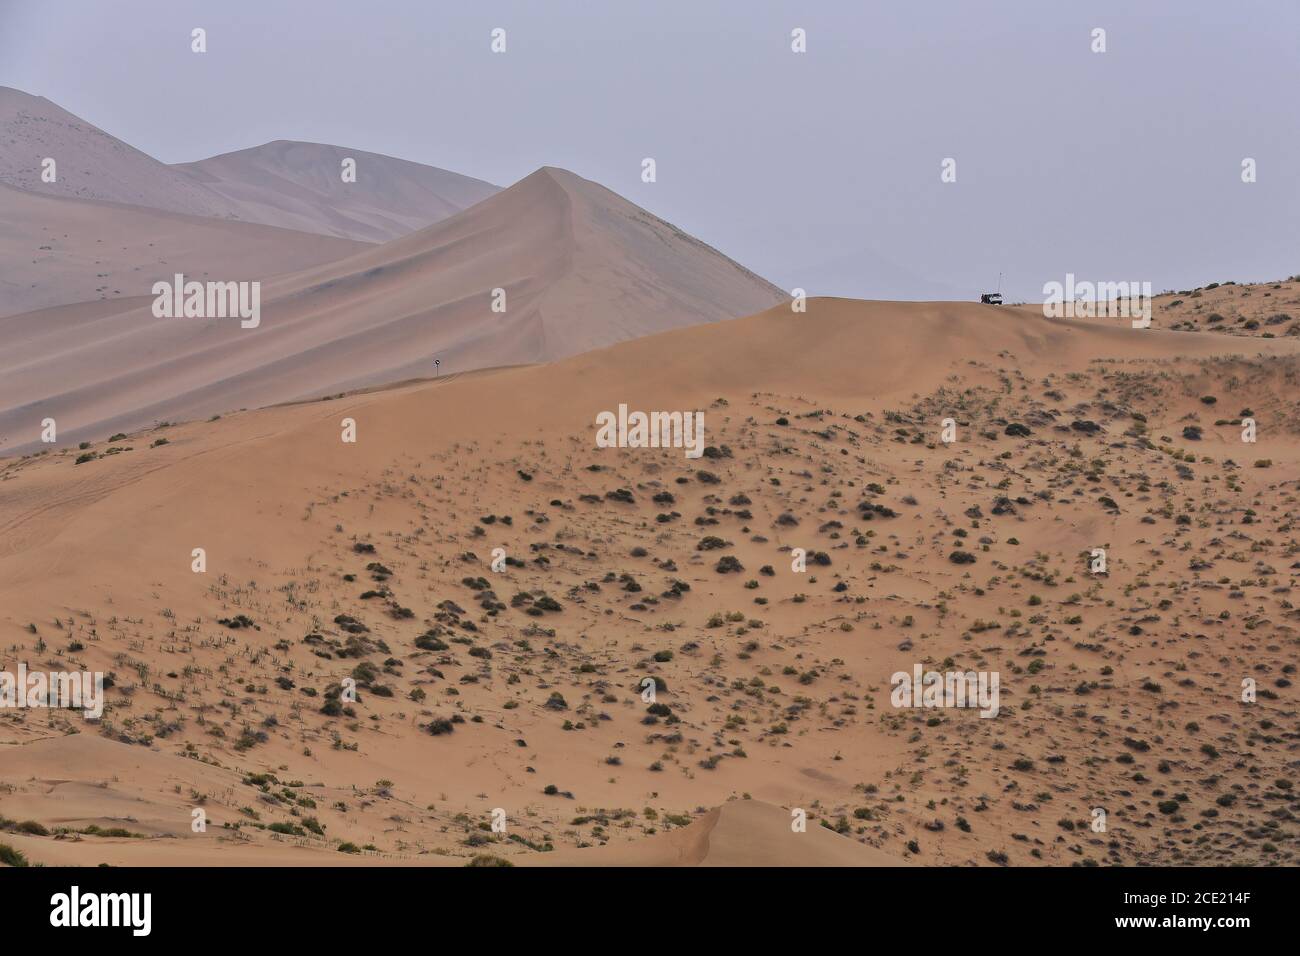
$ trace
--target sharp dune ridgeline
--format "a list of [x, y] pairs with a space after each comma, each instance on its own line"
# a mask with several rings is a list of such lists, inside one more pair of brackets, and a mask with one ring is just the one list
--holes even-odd
[[[493, 184], [441, 169], [360, 150], [322, 144], [279, 141], [186, 164], [166, 165], [43, 98], [0, 86], [0, 317], [94, 300], [139, 299], [158, 281], [180, 273], [197, 280], [258, 280], [343, 258], [369, 244], [395, 239], [444, 219], [499, 191]], [[340, 170], [344, 158], [356, 161], [357, 181], [344, 183]], [[60, 321], [55, 315], [23, 319], [23, 324], [50, 325]], [[43, 162], [55, 158], [54, 182], [43, 181]]]
[[[371, 242], [382, 242], [400, 237], [451, 216], [500, 191], [499, 186], [441, 169], [361, 150], [323, 144], [279, 140], [267, 144], [173, 167], [233, 203], [242, 220]], [[344, 181], [340, 173], [344, 161], [353, 160], [357, 172], [355, 181]]]
[[[43, 97], [0, 86], [0, 183], [39, 194], [134, 205], [189, 215], [233, 219], [236, 211], [233, 205], [182, 170], [168, 166]], [[48, 157], [56, 160], [54, 183], [45, 181], [43, 163]]]
[[[138, 282], [143, 293], [103, 307], [77, 306], [0, 319], [7, 346], [0, 358], [0, 451], [29, 451], [39, 443], [39, 423], [48, 416], [60, 421], [63, 439], [75, 442], [159, 421], [193, 418], [438, 374], [553, 360], [659, 331], [749, 314], [784, 299], [782, 291], [711, 248], [597, 184], [563, 170], [546, 168], [441, 223], [322, 265], [275, 277], [262, 284], [260, 327], [245, 330], [237, 319], [220, 322], [154, 315], [148, 283]], [[492, 311], [496, 289], [502, 290], [505, 312]]]
[[[803, 314], [783, 304], [743, 318], [668, 329], [541, 364], [480, 371], [94, 438], [89, 445], [0, 461], [0, 668], [73, 666], [113, 676], [100, 722], [63, 710], [0, 713], [2, 840], [42, 863], [461, 865], [1095, 865], [1295, 863], [1293, 846], [1268, 821], [1292, 800], [1289, 733], [1293, 703], [1300, 340], [1048, 319], [1027, 309], [812, 298]], [[531, 250], [530, 223], [514, 210], [613, 203], [598, 186], [545, 170], [442, 224], [285, 283], [284, 302], [334, 292], [376, 302], [455, 267], [499, 216], [512, 218]], [[596, 416], [618, 408], [703, 411], [706, 449], [596, 447]], [[895, 706], [892, 675], [924, 670], [1000, 673], [1000, 709], [989, 719], [970, 709]], [[1237, 289], [1235, 295], [1288, 295], [1286, 283]], [[402, 267], [368, 258], [397, 243]], [[1242, 442], [1242, 419], [1258, 421], [1258, 441]], [[546, 289], [531, 301], [550, 331]], [[629, 212], [631, 236], [659, 234]], [[206, 833], [189, 829], [194, 807], [208, 814]], [[1242, 703], [1244, 678], [1258, 685], [1258, 700]], [[1089, 566], [1095, 548], [1109, 556], [1103, 574]]]
[[[384, 242], [446, 218], [498, 191], [499, 187], [468, 176], [375, 153], [332, 145], [281, 140], [188, 163], [166, 165], [46, 99], [0, 86], [0, 183], [45, 195], [112, 202], [189, 215], [236, 220], [361, 241]], [[356, 182], [343, 183], [340, 166], [344, 158], [356, 159]], [[58, 158], [56, 182], [42, 180], [42, 162], [47, 157]]]

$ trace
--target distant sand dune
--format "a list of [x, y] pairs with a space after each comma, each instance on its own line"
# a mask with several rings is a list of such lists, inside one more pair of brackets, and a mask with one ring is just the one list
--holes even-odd
[[[355, 149], [321, 144], [279, 140], [263, 145], [171, 167], [184, 172], [211, 191], [229, 200], [242, 220], [365, 241], [382, 242], [405, 235], [446, 218], [500, 191], [496, 185], [438, 168]], [[346, 158], [356, 161], [356, 181], [344, 182], [341, 165]]]
[[[101, 201], [45, 195], [0, 185], [0, 318], [73, 303], [120, 300], [147, 292], [154, 281], [181, 273], [196, 279], [267, 278], [342, 258], [365, 247], [364, 243], [306, 232]], [[63, 313], [29, 316], [20, 323], [50, 336], [65, 337], [74, 331], [73, 310]], [[0, 322], [10, 343], [20, 337]], [[120, 302], [106, 311], [122, 311]]]
[[[163, 420], [190, 418], [454, 371], [554, 360], [654, 332], [745, 315], [779, 302], [785, 294], [716, 251], [594, 183], [548, 167], [444, 222], [396, 240], [263, 284], [261, 327], [242, 330], [237, 319], [154, 318], [148, 283], [139, 281], [114, 314], [75, 308], [0, 321], [7, 345], [0, 357], [0, 451], [34, 448], [43, 417], [59, 421], [61, 441], [76, 441]], [[505, 290], [506, 313], [491, 310], [496, 287]]]
[[[47, 195], [122, 203], [189, 215], [238, 220], [363, 241], [380, 242], [414, 231], [451, 215], [500, 190], [493, 184], [434, 167], [344, 147], [281, 140], [184, 164], [166, 165], [42, 97], [0, 86], [0, 183]], [[346, 156], [357, 160], [356, 182], [343, 183], [341, 163]], [[56, 160], [57, 179], [51, 183], [42, 179], [42, 163], [47, 157]]]
[[[170, 167], [41, 97], [6, 87], [0, 89], [0, 183], [43, 194], [130, 204], [197, 216], [232, 218], [237, 210], [228, 200], [199, 183], [185, 171]], [[56, 162], [56, 182], [42, 181], [42, 162], [48, 157]]]

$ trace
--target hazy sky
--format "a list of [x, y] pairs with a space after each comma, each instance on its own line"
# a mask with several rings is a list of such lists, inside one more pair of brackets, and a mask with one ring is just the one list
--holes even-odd
[[[1074, 272], [1080, 279], [1151, 281], [1156, 290], [1300, 274], [1300, 4], [1289, 0], [1122, 0], [1113, 3], [1048, 0], [522, 0], [298, 0], [0, 0], [0, 83], [40, 95], [165, 162], [187, 161], [280, 138], [326, 142], [416, 160], [508, 185], [542, 165], [559, 165], [602, 183], [789, 289], [872, 298], [968, 298], [997, 284], [1016, 298], [1041, 300], [1043, 282]], [[207, 29], [208, 53], [190, 53], [190, 30]], [[957, 161], [957, 182], [940, 183], [940, 163], [948, 156]], [[505, 55], [488, 49], [494, 27], [508, 31]], [[642, 158], [656, 158], [658, 182], [640, 181]], [[807, 53], [790, 52], [793, 28], [807, 30]], [[1258, 182], [1240, 181], [1244, 157], [1256, 159]], [[1107, 53], [1092, 53], [1092, 29], [1106, 29]]]

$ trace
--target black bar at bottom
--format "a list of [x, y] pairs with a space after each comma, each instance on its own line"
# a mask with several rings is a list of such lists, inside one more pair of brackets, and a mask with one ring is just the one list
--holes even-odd
[[[1293, 907], [1297, 875], [1290, 869], [1077, 868], [1073, 869], [571, 869], [370, 869], [346, 868], [118, 869], [0, 868], [0, 916], [9, 939], [93, 937], [125, 942], [260, 943], [269, 941], [374, 944], [377, 934], [476, 925], [497, 944], [512, 936], [535, 945], [555, 933], [570, 940], [605, 927], [639, 937], [638, 925], [656, 941], [679, 925], [695, 942], [712, 937], [730, 944], [756, 930], [767, 932], [788, 921], [791, 929], [849, 933], [863, 940], [914, 939], [936, 933], [1055, 931], [1064, 939], [1108, 937], [1185, 940], [1194, 935], [1229, 944], [1259, 930], [1278, 932], [1288, 924], [1284, 907]], [[114, 920], [119, 926], [70, 925]]]

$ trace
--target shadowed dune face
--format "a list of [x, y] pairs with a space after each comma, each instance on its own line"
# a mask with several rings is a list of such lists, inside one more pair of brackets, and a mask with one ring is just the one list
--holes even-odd
[[242, 329], [239, 319], [156, 318], [148, 294], [122, 300], [114, 312], [76, 308], [7, 320], [8, 344], [0, 361], [0, 451], [29, 450], [38, 445], [41, 420], [55, 417], [62, 441], [80, 441], [159, 421], [193, 418], [449, 372], [552, 360], [658, 331], [748, 314], [781, 300], [782, 292], [697, 240], [604, 189], [565, 171], [545, 169], [442, 223], [322, 266], [275, 278], [262, 286], [259, 327]]
[[[811, 300], [806, 315], [781, 307], [741, 320], [677, 329], [542, 366], [505, 369], [157, 429], [0, 464], [0, 667], [77, 667], [113, 673], [102, 723], [59, 711], [0, 712], [0, 817], [55, 827], [121, 826], [134, 837], [11, 835], [35, 862], [162, 861], [246, 862], [338, 861], [340, 841], [373, 848], [356, 861], [463, 864], [482, 853], [521, 863], [732, 864], [1289, 863], [1295, 850], [1271, 836], [1269, 811], [1292, 803], [1287, 739], [1294, 702], [1298, 343], [1114, 328], [970, 306]], [[596, 448], [594, 417], [623, 403], [636, 410], [702, 410], [708, 451], [693, 461], [679, 448]], [[999, 715], [985, 720], [971, 709], [895, 707], [891, 676], [917, 667], [1001, 674]], [[189, 831], [196, 806], [213, 821], [204, 835]], [[1242, 418], [1258, 421], [1258, 442], [1242, 443]], [[1091, 572], [1092, 549], [1107, 550], [1107, 571]], [[343, 418], [356, 422], [357, 442], [340, 441]], [[790, 829], [793, 811], [807, 813], [807, 833]], [[1244, 678], [1257, 683], [1257, 700], [1242, 702]], [[504, 809], [505, 833], [486, 825]], [[339, 698], [348, 677], [359, 699]]]

